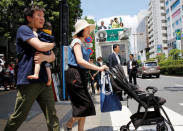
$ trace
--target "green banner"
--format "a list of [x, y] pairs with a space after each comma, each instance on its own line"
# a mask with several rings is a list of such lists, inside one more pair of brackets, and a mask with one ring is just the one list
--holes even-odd
[[110, 30], [106, 30], [107, 34], [107, 41], [115, 41], [119, 40], [118, 36], [118, 32], [121, 31], [125, 30], [123, 29], [112, 29]]
[[[119, 40], [118, 36], [118, 32], [121, 31], [122, 31], [127, 28], [121, 28], [119, 29], [113, 29], [105, 30], [107, 34], [107, 38], [106, 41], [109, 42], [114, 41], [118, 41]], [[97, 31], [99, 30], [95, 30], [95, 33], [99, 32]]]

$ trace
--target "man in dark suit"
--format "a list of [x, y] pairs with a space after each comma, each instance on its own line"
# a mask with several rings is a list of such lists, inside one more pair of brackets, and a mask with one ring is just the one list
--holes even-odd
[[138, 64], [136, 60], [134, 60], [133, 55], [134, 54], [131, 54], [129, 55], [130, 59], [127, 63], [127, 70], [129, 77], [129, 82], [132, 83], [132, 79], [133, 77], [133, 81], [135, 85], [137, 84], [136, 80], [136, 76]]
[[104, 24], [104, 21], [101, 21], [101, 26], [98, 27], [98, 30], [104, 29], [108, 29], [107, 28]]
[[[113, 68], [117, 65], [122, 65], [123, 62], [122, 62], [120, 54], [119, 56], [120, 48], [119, 44], [114, 44], [113, 47], [113, 51], [114, 51], [108, 58], [108, 63], [109, 61], [108, 65], [109, 63], [108, 67], [109, 65], [109, 70], [113, 70], [111, 69]], [[122, 91], [120, 91], [117, 93], [121, 101], [122, 99], [123, 101], [122, 95]]]
[[114, 51], [108, 58], [109, 65], [109, 69], [112, 70], [112, 67], [113, 69], [116, 65], [120, 64], [118, 65], [122, 65], [122, 62], [123, 64], [120, 54], [119, 56], [120, 48], [119, 44], [114, 44], [113, 47], [113, 51]]

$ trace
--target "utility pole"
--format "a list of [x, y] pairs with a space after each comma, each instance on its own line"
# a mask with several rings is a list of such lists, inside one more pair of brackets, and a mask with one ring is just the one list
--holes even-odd
[[67, 0], [60, 0], [60, 88], [62, 91], [62, 97], [64, 101], [66, 98], [65, 82], [65, 78], [64, 65], [64, 45], [68, 45], [68, 40], [69, 24], [69, 8], [67, 2]]
[[136, 42], [135, 38], [137, 38], [135, 36], [139, 35], [143, 35], [143, 33], [135, 33], [131, 34], [134, 36], [134, 55], [137, 60], [137, 56], [135, 55], [137, 55], [136, 48]]

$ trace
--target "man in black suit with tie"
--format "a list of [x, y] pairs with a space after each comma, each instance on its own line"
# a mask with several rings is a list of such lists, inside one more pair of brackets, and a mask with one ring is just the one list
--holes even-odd
[[113, 47], [113, 51], [114, 51], [108, 58], [109, 65], [109, 69], [112, 70], [112, 67], [113, 69], [116, 65], [120, 64], [118, 65], [122, 65], [123, 62], [122, 62], [120, 54], [119, 56], [120, 48], [119, 44], [114, 44]]
[[[113, 70], [111, 69], [113, 68], [117, 65], [122, 65], [123, 62], [122, 62], [120, 54], [119, 56], [120, 48], [119, 44], [114, 44], [113, 47], [113, 52], [108, 58], [108, 63], [109, 61], [108, 65], [109, 63], [108, 67], [109, 65], [109, 70]], [[122, 91], [121, 91], [117, 93], [119, 96], [120, 100], [123, 100], [122, 95]]]
[[134, 54], [131, 54], [129, 55], [130, 59], [127, 63], [127, 70], [129, 77], [129, 82], [132, 83], [132, 79], [133, 77], [133, 81], [135, 85], [137, 84], [136, 80], [136, 76], [138, 64], [136, 60], [134, 60], [133, 55]]

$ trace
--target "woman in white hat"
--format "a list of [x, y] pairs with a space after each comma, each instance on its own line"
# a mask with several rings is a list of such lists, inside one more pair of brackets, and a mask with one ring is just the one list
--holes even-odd
[[84, 45], [84, 42], [85, 38], [89, 37], [90, 33], [95, 29], [95, 25], [93, 24], [88, 24], [86, 20], [78, 20], [75, 25], [75, 31], [73, 35], [73, 40], [71, 43], [69, 50], [69, 63], [68, 61], [69, 68], [67, 74], [67, 76], [70, 78], [66, 78], [67, 89], [69, 94], [72, 105], [73, 112], [72, 115], [73, 115], [71, 119], [65, 124], [63, 124], [65, 131], [70, 131], [72, 130], [72, 126], [74, 122], [78, 121], [78, 131], [84, 131], [85, 117], [87, 116], [96, 115], [95, 108], [87, 89], [87, 74], [88, 69], [96, 70], [98, 71], [102, 71], [108, 68], [108, 67], [104, 65], [101, 67], [89, 63], [89, 54], [90, 54], [87, 50]]

